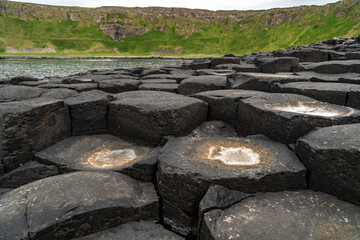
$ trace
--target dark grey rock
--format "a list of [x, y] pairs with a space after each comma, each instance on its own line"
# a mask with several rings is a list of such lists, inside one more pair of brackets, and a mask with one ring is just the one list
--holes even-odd
[[67, 78], [63, 78], [61, 81], [62, 84], [70, 84], [87, 83], [93, 83], [94, 81], [93, 79], [89, 78], [83, 78], [69, 77], [65, 77]]
[[351, 108], [317, 101], [311, 98], [299, 95], [291, 94], [269, 94], [264, 96], [257, 96], [239, 101], [238, 111], [237, 130], [241, 135], [263, 134], [275, 141], [278, 141], [287, 144], [294, 143], [300, 137], [317, 127], [322, 127], [360, 122], [360, 111]]
[[344, 125], [322, 128], [308, 134], [301, 138], [297, 142], [296, 149], [297, 153], [301, 160], [307, 168], [309, 172], [310, 188], [319, 191], [331, 194], [350, 202], [360, 205], [360, 174], [359, 158], [360, 152], [360, 143], [359, 139], [360, 133], [360, 124], [351, 124], [349, 125]]
[[290, 192], [268, 193], [258, 195], [253, 197], [249, 197], [230, 207], [224, 210], [216, 209], [205, 213], [202, 223], [200, 238], [202, 240], [243, 239], [275, 240], [280, 239], [357, 239], [360, 233], [360, 229], [358, 225], [360, 218], [360, 207], [339, 200], [323, 193], [306, 190], [304, 191]]
[[193, 76], [195, 77], [190, 77], [182, 81], [179, 86], [178, 89], [179, 94], [188, 95], [206, 91], [217, 90], [224, 89], [226, 86], [226, 76]]
[[174, 83], [167, 84], [163, 84], [157, 83], [153, 84], [149, 83], [146, 83], [139, 86], [139, 90], [145, 90], [158, 91], [162, 91], [174, 93], [177, 93], [178, 89], [178, 84], [172, 84]]
[[50, 146], [57, 142], [62, 140], [70, 135], [70, 124], [68, 108], [62, 101], [40, 98], [22, 101], [6, 103], [0, 103], [0, 137], [1, 141], [0, 150], [0, 160], [4, 165], [6, 173], [27, 162], [31, 161], [34, 153]]
[[300, 49], [293, 49], [288, 51], [280, 50], [274, 52], [274, 56], [277, 57], [294, 57], [299, 58], [300, 63], [301, 62], [319, 62], [328, 61], [329, 59], [329, 52], [323, 50], [312, 48], [304, 48]]
[[35, 158], [36, 160], [45, 164], [57, 166], [62, 172], [100, 170], [109, 170], [123, 173], [135, 179], [142, 181], [150, 182], [155, 174], [156, 169], [158, 149], [139, 146], [132, 144], [110, 135], [95, 135], [89, 136], [70, 137], [50, 147], [35, 154]]
[[302, 63], [300, 67], [301, 71], [312, 71], [320, 73], [333, 74], [349, 73], [350, 72], [356, 73], [360, 73], [360, 60], [349, 60], [345, 61], [332, 61], [316, 63]]
[[213, 75], [218, 76], [230, 76], [236, 73], [235, 72], [234, 70], [222, 70], [206, 69], [199, 69], [201, 70], [196, 70], [196, 74], [199, 76]]
[[242, 63], [240, 64], [227, 64], [217, 65], [215, 69], [218, 70], [223, 69], [231, 70], [235, 70], [237, 72], [260, 72], [260, 69], [253, 64]]
[[20, 101], [39, 97], [42, 93], [43, 94], [45, 90], [34, 87], [19, 86], [9, 85], [0, 85], [0, 103], [3, 102]]
[[218, 58], [213, 58], [210, 62], [210, 68], [214, 68], [218, 65], [223, 64], [240, 64], [240, 58], [238, 57], [222, 57]]
[[[225, 138], [217, 136], [215, 137], [188, 137], [172, 139], [166, 144], [159, 155], [159, 159], [157, 176], [159, 193], [163, 202], [163, 216], [164, 223], [171, 226], [173, 230], [185, 235], [196, 233], [198, 210], [199, 203], [211, 185], [220, 185], [235, 190], [251, 193], [257, 192], [278, 191], [287, 189], [292, 190], [306, 188], [305, 169], [295, 155], [284, 145], [267, 140], [238, 138]], [[173, 204], [168, 207], [167, 202]]]
[[0, 175], [1, 177], [4, 173], [4, 166], [1, 162], [0, 164]]
[[239, 100], [259, 95], [264, 95], [267, 93], [257, 91], [245, 90], [216, 90], [214, 91], [210, 91], [198, 93], [192, 96], [200, 99], [208, 103], [209, 108], [209, 112], [208, 116], [209, 120], [219, 120], [224, 122], [234, 127], [236, 126], [236, 122], [238, 109], [238, 104]]
[[149, 79], [147, 80], [141, 80], [141, 84], [177, 84], [177, 81], [176, 80], [166, 79]]
[[98, 84], [96, 83], [85, 83], [79, 84], [81, 83], [75, 84], [56, 84], [48, 83], [50, 84], [45, 84], [38, 86], [41, 88], [51, 89], [64, 88], [74, 90], [80, 92], [82, 92], [94, 90], [98, 89]]
[[360, 58], [360, 52], [349, 52], [345, 54], [346, 61], [347, 60], [359, 60]]
[[203, 123], [189, 134], [189, 136], [194, 137], [210, 137], [214, 136], [227, 137], [238, 137], [238, 135], [234, 128], [227, 124], [223, 122], [219, 121], [209, 121]]
[[96, 134], [103, 133], [107, 132], [108, 105], [108, 104], [113, 98], [108, 94], [102, 91], [96, 90], [84, 92], [77, 95], [73, 97], [65, 99], [65, 102], [69, 107], [72, 131], [72, 135]]
[[120, 79], [116, 80], [105, 80], [99, 81], [99, 90], [110, 93], [119, 93], [129, 91], [134, 91], [138, 89], [138, 87], [141, 83], [141, 82], [137, 80], [125, 79]]
[[10, 191], [13, 189], [5, 188], [0, 188], [0, 199], [1, 197], [1, 196], [5, 194], [5, 193]]
[[41, 95], [41, 97], [46, 98], [60, 99], [64, 99], [72, 97], [79, 94], [78, 93], [78, 92], [74, 90], [68, 89], [64, 89], [61, 88], [57, 89], [50, 89], [46, 91], [46, 92]]
[[[356, 108], [360, 108], [360, 105], [355, 104], [355, 100], [360, 98], [360, 85], [349, 84], [341, 83], [330, 83], [308, 82], [297, 82], [295, 83], [289, 83], [281, 85], [278, 85], [278, 92], [287, 93], [291, 93], [298, 94], [310, 97], [316, 99], [320, 101], [327, 102], [340, 105], [348, 106]], [[349, 92], [352, 92], [351, 100], [349, 97]], [[348, 101], [350, 101], [350, 105], [348, 105]]]
[[165, 229], [162, 225], [151, 222], [146, 222], [142, 221], [140, 222], [132, 222], [124, 224], [114, 228], [97, 233], [80, 238], [77, 238], [77, 240], [183, 240], [183, 238], [170, 231]]
[[0, 178], [0, 187], [3, 188], [16, 188], [31, 182], [44, 178], [52, 176], [58, 175], [59, 173], [58, 169], [54, 166], [50, 166], [44, 165], [34, 161], [27, 163], [20, 167], [8, 173], [1, 177]]
[[256, 66], [260, 68], [261, 72], [267, 73], [288, 72], [292, 72], [294, 68], [298, 66], [299, 64], [299, 59], [294, 57], [268, 57], [264, 58], [258, 58], [256, 62]]
[[14, 77], [10, 79], [9, 84], [15, 85], [19, 85], [22, 82], [27, 81], [31, 81], [35, 82], [39, 80], [38, 79], [33, 77], [25, 76], [16, 76], [18, 77]]
[[124, 74], [110, 75], [102, 75], [90, 74], [86, 74], [88, 75], [84, 75], [76, 78], [76, 79], [84, 82], [88, 81], [92, 81], [97, 83], [104, 80], [108, 80], [123, 79], [136, 79], [138, 78], [134, 77]]
[[299, 76], [290, 74], [292, 73], [286, 74], [277, 74], [255, 73], [237, 73], [232, 77], [227, 78], [227, 88], [236, 89], [240, 89], [251, 90], [271, 92], [274, 91], [273, 89], [276, 84], [283, 84], [293, 82], [308, 82], [310, 77], [304, 76]]
[[0, 239], [69, 239], [83, 236], [137, 220], [158, 220], [158, 199], [153, 185], [149, 183], [140, 183], [125, 175], [108, 171], [110, 172], [78, 172], [50, 177], [28, 184], [6, 193], [0, 199]]
[[141, 72], [140, 77], [141, 77], [149, 75], [160, 74], [167, 74], [168, 72], [164, 70], [160, 69], [145, 69]]
[[119, 137], [138, 142], [154, 146], [158, 145], [162, 138], [169, 135], [179, 136], [183, 136], [188, 134], [201, 123], [206, 120], [207, 114], [207, 104], [200, 100], [171, 93], [156, 91], [137, 91], [118, 94], [113, 97], [120, 100], [110, 102], [109, 109], [109, 132]]
[[189, 69], [193, 70], [204, 69], [210, 68], [210, 60], [203, 60], [195, 59], [194, 61], [189, 64], [183, 66], [184, 69]]
[[172, 75], [174, 74], [152, 74], [154, 75], [149, 75], [141, 78], [141, 80], [156, 79], [165, 79], [176, 80], [178, 84], [179, 83], [184, 79], [188, 78], [190, 76], [186, 74], [183, 75], [181, 74]]

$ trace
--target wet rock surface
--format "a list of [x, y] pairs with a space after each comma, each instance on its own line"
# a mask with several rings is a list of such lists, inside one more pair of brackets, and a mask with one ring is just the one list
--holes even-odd
[[[360, 76], [360, 36], [352, 38], [337, 38], [291, 49], [237, 56], [229, 54], [219, 58], [201, 58], [176, 67], [93, 70], [64, 77], [49, 77], [38, 79], [24, 76], [0, 80], [0, 239], [129, 239], [275, 239], [358, 239], [360, 235], [359, 223], [360, 187], [359, 170]], [[290, 189], [295, 192], [278, 192]]]
[[358, 224], [360, 220], [360, 211], [359, 207], [339, 200], [335, 197], [318, 192], [308, 191], [268, 193], [246, 198], [224, 210], [216, 209], [205, 213], [203, 219], [201, 228], [200, 239], [309, 239], [321, 239], [325, 238], [344, 239], [356, 239], [360, 231]]
[[180, 240], [185, 239], [170, 231], [166, 230], [162, 225], [149, 222], [132, 222], [125, 224], [121, 225], [118, 227], [107, 230], [97, 233], [80, 238], [77, 238], [77, 240], [93, 240], [91, 239], [98, 240], [138, 240], [142, 239], [161, 240]]
[[320, 191], [331, 194], [350, 202], [360, 205], [360, 178], [359, 174], [360, 170], [359, 164], [360, 148], [359, 133], [360, 135], [360, 124], [350, 124], [324, 128], [314, 131], [301, 138], [297, 141], [296, 151], [301, 160], [308, 169], [310, 181], [310, 188], [316, 191]]
[[293, 143], [300, 137], [317, 127], [326, 127], [326, 126], [356, 123], [360, 121], [360, 114], [359, 110], [346, 107], [317, 101], [313, 99], [299, 95], [291, 94], [271, 94], [264, 96], [257, 96], [241, 100], [238, 107], [237, 129], [239, 133], [244, 135], [263, 134], [275, 141], [282, 142], [286, 144]]
[[110, 135], [95, 135], [89, 136], [70, 137], [40, 152], [36, 153], [35, 158], [38, 161], [48, 165], [53, 165], [59, 168], [60, 172], [100, 170], [108, 170], [120, 172], [130, 176], [135, 179], [148, 182], [152, 180], [156, 170], [157, 156], [159, 149], [139, 146], [130, 143]]
[[[194, 234], [196, 226], [199, 203], [209, 187], [215, 184], [250, 193], [259, 192], [287, 190], [293, 190], [305, 188], [305, 168], [291, 151], [284, 145], [266, 140], [238, 138], [212, 137], [190, 137], [171, 139], [164, 147], [159, 156], [159, 163], [157, 176], [159, 192], [163, 201], [163, 221], [181, 234]], [[183, 216], [189, 219], [184, 225]], [[169, 208], [167, 202], [171, 203]]]
[[170, 135], [179, 136], [187, 135], [189, 133], [201, 123], [206, 120], [207, 110], [207, 104], [200, 100], [175, 94], [163, 92], [143, 91], [138, 91], [133, 93], [130, 92], [123, 95], [120, 94], [115, 97], [121, 99], [111, 102], [109, 108], [109, 132], [117, 136], [126, 138], [135, 141], [155, 146], [158, 145], [162, 137]]
[[0, 198], [0, 237], [4, 239], [69, 239], [82, 236], [132, 221], [141, 220], [158, 220], [158, 200], [153, 185], [146, 183], [139, 183], [132, 179], [119, 173], [111, 172], [76, 172], [39, 180], [6, 193]]

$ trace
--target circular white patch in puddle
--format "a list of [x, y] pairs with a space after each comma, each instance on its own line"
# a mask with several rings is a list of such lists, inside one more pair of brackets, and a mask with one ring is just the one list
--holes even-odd
[[260, 163], [260, 158], [259, 154], [255, 153], [252, 149], [244, 147], [228, 147], [218, 146], [220, 147], [210, 146], [208, 154], [208, 158], [212, 160], [218, 160], [227, 165], [248, 166], [256, 165]]
[[87, 163], [97, 168], [109, 168], [123, 165], [137, 158], [137, 156], [134, 150], [132, 149], [126, 149], [112, 150], [108, 149], [104, 149], [93, 153], [87, 158]]
[[272, 104], [264, 105], [268, 108], [273, 109], [278, 111], [282, 111], [298, 113], [309, 115], [319, 116], [330, 117], [342, 115], [343, 114], [335, 110], [321, 106], [322, 105], [317, 106], [314, 104], [308, 104], [299, 102], [298, 104], [274, 105]]

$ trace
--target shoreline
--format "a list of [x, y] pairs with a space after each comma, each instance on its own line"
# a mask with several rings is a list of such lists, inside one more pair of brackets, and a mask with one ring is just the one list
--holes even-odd
[[69, 57], [61, 56], [57, 57], [39, 56], [0, 56], [0, 60], [7, 60], [28, 59], [35, 60], [37, 59], [42, 60], [40, 59], [45, 59], [66, 60], [79, 60], [96, 59], [100, 60], [104, 59], [104, 60], [108, 59], [113, 60], [126, 60], [130, 59], [137, 60], [161, 59], [168, 60], [193, 60], [198, 58], [191, 57], [193, 58], [180, 57], [182, 58], [172, 57], [122, 57], [73, 57]]

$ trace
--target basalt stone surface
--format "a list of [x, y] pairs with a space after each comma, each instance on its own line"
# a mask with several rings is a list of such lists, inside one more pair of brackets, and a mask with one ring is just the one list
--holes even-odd
[[14, 77], [10, 79], [9, 84], [15, 85], [19, 85], [21, 82], [26, 81], [30, 81], [34, 82], [38, 81], [38, 79], [33, 77], [27, 76], [17, 76], [19, 77]]
[[177, 84], [177, 81], [176, 80], [166, 79], [149, 79], [147, 80], [141, 80], [141, 84]]
[[329, 52], [326, 51], [313, 48], [304, 48], [300, 49], [294, 49], [289, 51], [279, 50], [274, 52], [274, 56], [279, 57], [294, 57], [299, 58], [300, 63], [301, 62], [319, 62], [328, 61], [329, 59]]
[[238, 137], [238, 135], [235, 129], [229, 125], [223, 122], [219, 121], [209, 121], [203, 123], [189, 134], [189, 136], [196, 137], [213, 137], [217, 136], [224, 137]]
[[89, 91], [93, 90], [98, 89], [98, 84], [96, 83], [85, 83], [79, 84], [81, 83], [75, 84], [56, 84], [48, 83], [50, 84], [45, 84], [38, 86], [41, 88], [51, 89], [56, 88], [54, 89], [60, 88], [64, 88], [74, 90], [80, 92]]
[[140, 77], [141, 77], [149, 75], [160, 74], [167, 74], [168, 72], [164, 70], [160, 69], [145, 69], [141, 72]]
[[117, 225], [139, 220], [158, 220], [158, 199], [153, 185], [149, 183], [140, 183], [123, 174], [112, 172], [74, 172], [76, 173], [65, 174], [43, 179], [23, 186], [4, 194], [0, 199], [0, 239], [69, 239], [86, 235], [117, 226]]
[[183, 69], [190, 69], [192, 70], [205, 69], [210, 67], [211, 60], [209, 59], [195, 59], [195, 60], [188, 64], [183, 65]]
[[61, 81], [62, 84], [70, 84], [87, 83], [93, 83], [94, 81], [94, 80], [90, 78], [86, 78], [70, 77], [65, 77], [67, 78], [63, 78]]
[[0, 178], [0, 187], [3, 188], [16, 188], [31, 182], [44, 178], [52, 176], [58, 175], [59, 173], [58, 169], [54, 166], [49, 166], [33, 161], [28, 163], [27, 163], [20, 167], [8, 173], [1, 177]]
[[99, 81], [99, 90], [110, 93], [119, 93], [129, 91], [134, 91], [138, 89], [138, 87], [141, 83], [141, 82], [137, 80], [125, 79], [120, 79], [116, 80], [107, 80]]
[[263, 96], [257, 96], [239, 101], [237, 124], [236, 130], [242, 135], [263, 134], [275, 141], [278, 141], [287, 144], [294, 143], [297, 139], [313, 129], [317, 127], [323, 127], [335, 125], [347, 124], [360, 122], [360, 111], [352, 108], [321, 102], [304, 96], [292, 94], [270, 94]]
[[110, 103], [109, 108], [109, 132], [119, 137], [125, 138], [133, 141], [154, 146], [158, 145], [163, 137], [171, 135], [176, 136], [183, 136], [188, 134], [201, 123], [206, 120], [208, 108], [206, 103], [201, 100], [171, 93], [155, 91], [138, 91], [119, 94], [114, 96], [117, 100]]
[[65, 99], [71, 97], [72, 97], [79, 94], [77, 91], [69, 89], [50, 89], [45, 92], [45, 93], [41, 95], [41, 97], [46, 98], [61, 99]]
[[19, 101], [24, 100], [35, 98], [36, 98], [42, 95], [45, 91], [46, 90], [32, 87], [21, 86], [7, 85], [0, 85], [0, 103], [3, 102]]
[[97, 233], [92, 234], [81, 238], [77, 238], [77, 240], [183, 240], [183, 238], [170, 231], [165, 229], [162, 225], [151, 222], [146, 222], [143, 221], [139, 222], [132, 222], [124, 224], [114, 228]]
[[320, 73], [333, 74], [350, 73], [348, 72], [360, 73], [360, 60], [348, 60], [344, 61], [333, 61], [314, 63], [302, 63], [300, 67], [300, 70], [305, 71], [312, 71]]
[[142, 77], [141, 80], [156, 79], [167, 79], [176, 80], [178, 84], [179, 83], [184, 79], [188, 78], [190, 76], [186, 74], [152, 74], [154, 75], [150, 75]]
[[218, 65], [214, 68], [217, 70], [223, 69], [231, 70], [235, 70], [237, 72], [260, 72], [260, 69], [253, 64], [242, 63], [240, 64], [226, 64]]
[[268, 93], [256, 91], [246, 90], [217, 90], [213, 91], [202, 92], [192, 95], [192, 97], [198, 98], [208, 103], [209, 109], [208, 120], [219, 120], [229, 124], [233, 127], [235, 127], [236, 123], [238, 108], [238, 103], [240, 100], [259, 95], [264, 95]]
[[97, 83], [104, 80], [108, 80], [123, 79], [136, 79], [136, 77], [133, 77], [125, 74], [107, 75], [101, 75], [87, 74], [89, 75], [85, 75], [77, 77], [76, 79], [84, 82], [87, 81], [93, 81]]
[[297, 141], [296, 151], [301, 160], [307, 168], [309, 172], [310, 188], [319, 191], [328, 193], [350, 202], [360, 205], [360, 168], [359, 164], [360, 148], [360, 143], [359, 139], [360, 133], [360, 124], [352, 124], [348, 125], [344, 125], [328, 127], [319, 129], [304, 136]]
[[224, 89], [226, 86], [226, 76], [195, 76], [186, 79], [181, 82], [178, 88], [178, 90], [179, 94], [188, 95], [206, 91], [217, 90]]
[[84, 92], [77, 95], [73, 97], [65, 99], [65, 103], [69, 106], [70, 115], [72, 135], [96, 134], [103, 133], [107, 132], [108, 105], [108, 104], [113, 98], [108, 94], [102, 91], [96, 90]]
[[219, 76], [230, 76], [236, 73], [235, 72], [234, 70], [222, 70], [206, 69], [200, 69], [202, 70], [197, 70], [196, 73], [198, 76], [212, 75]]
[[278, 74], [256, 73], [237, 73], [232, 77], [227, 78], [227, 88], [236, 89], [253, 90], [270, 92], [274, 91], [273, 89], [276, 84], [283, 84], [293, 82], [308, 82], [310, 78], [301, 76], [293, 75], [291, 73], [285, 74]]
[[358, 239], [360, 232], [360, 228], [358, 224], [360, 221], [360, 207], [341, 201], [334, 197], [323, 193], [305, 190], [293, 192], [266, 193], [246, 198], [226, 209], [215, 209], [204, 214], [200, 236], [200, 240], [245, 239], [259, 239], [263, 240], [292, 239]]
[[299, 64], [299, 59], [294, 57], [267, 57], [263, 58], [258, 58], [256, 62], [256, 66], [259, 67], [261, 72], [267, 73], [288, 72], [292, 72], [294, 68], [298, 66]]
[[39, 98], [29, 100], [5, 103], [0, 103], [0, 138], [2, 143], [0, 146], [0, 158], [5, 168], [5, 172], [8, 172], [27, 162], [31, 161], [34, 153], [50, 146], [57, 142], [62, 140], [70, 135], [70, 124], [68, 108], [62, 101]]
[[250, 193], [259, 192], [302, 189], [306, 187], [305, 178], [305, 169], [296, 156], [286, 146], [269, 140], [237, 138], [226, 138], [218, 137], [188, 137], [171, 139], [164, 147], [159, 156], [158, 173], [157, 177], [159, 193], [163, 202], [163, 221], [175, 231], [185, 235], [196, 234], [198, 207], [201, 200], [211, 185], [220, 185], [231, 189]]
[[[360, 98], [360, 85], [349, 84], [341, 83], [330, 83], [308, 82], [297, 82], [295, 83], [279, 84], [276, 88], [278, 87], [278, 92], [299, 94], [306, 96], [325, 102], [352, 107], [355, 108], [360, 108], [360, 105], [356, 105], [356, 100]], [[350, 97], [350, 92], [352, 93]]]
[[45, 164], [57, 166], [61, 172], [100, 170], [109, 170], [123, 173], [135, 179], [147, 182], [150, 182], [155, 174], [156, 170], [157, 157], [159, 149], [139, 146], [130, 143], [110, 135], [94, 135], [92, 136], [86, 136], [70, 137], [42, 151], [36, 153], [35, 158], [36, 160]]
[[210, 62], [210, 68], [214, 68], [218, 65], [223, 64], [240, 64], [240, 59], [241, 58], [233, 56], [235, 57], [229, 57], [213, 58]]
[[161, 91], [173, 93], [177, 93], [178, 91], [178, 84], [172, 84], [174, 83], [167, 84], [153, 83], [155, 84], [147, 83], [143, 83], [143, 84], [139, 86], [139, 90], [144, 90], [157, 91]]

